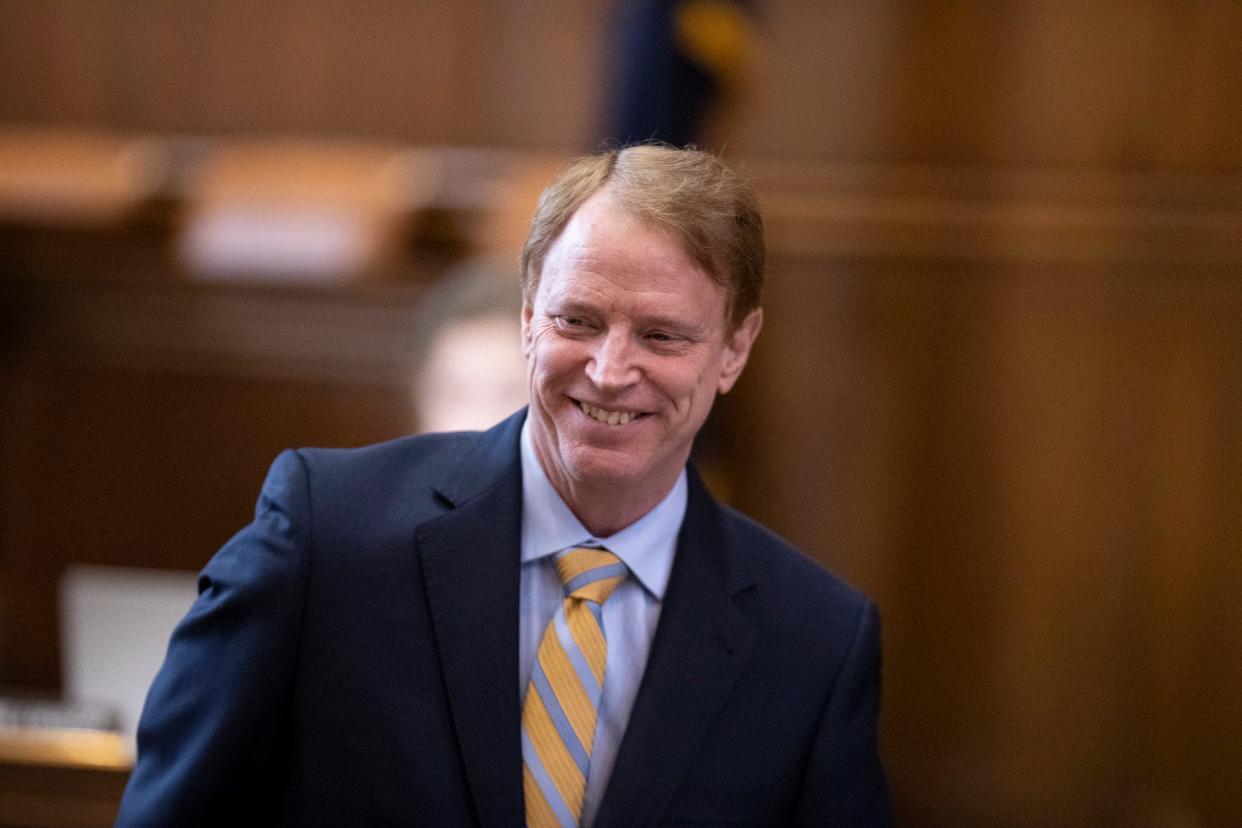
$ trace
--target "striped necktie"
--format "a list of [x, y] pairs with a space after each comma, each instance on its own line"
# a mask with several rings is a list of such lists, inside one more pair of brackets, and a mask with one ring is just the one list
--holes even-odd
[[522, 710], [523, 777], [527, 827], [532, 828], [575, 828], [581, 818], [606, 661], [606, 645], [600, 607], [629, 572], [616, 556], [605, 549], [577, 548], [560, 554], [555, 564], [567, 596], [544, 632]]

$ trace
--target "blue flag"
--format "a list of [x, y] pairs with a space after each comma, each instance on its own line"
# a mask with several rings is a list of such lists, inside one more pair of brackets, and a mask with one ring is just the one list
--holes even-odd
[[605, 115], [605, 137], [623, 145], [655, 139], [677, 146], [702, 142], [704, 124], [722, 102], [735, 91], [748, 67], [754, 48], [754, 26], [750, 3], [743, 0], [621, 0], [614, 26], [610, 105]]

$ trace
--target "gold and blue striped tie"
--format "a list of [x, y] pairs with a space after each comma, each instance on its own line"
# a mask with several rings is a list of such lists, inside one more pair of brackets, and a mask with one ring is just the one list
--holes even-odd
[[573, 828], [580, 823], [606, 663], [606, 645], [600, 607], [629, 572], [616, 556], [604, 549], [576, 548], [559, 555], [555, 563], [567, 597], [545, 630], [532, 671], [522, 711], [523, 776], [527, 827], [532, 828]]

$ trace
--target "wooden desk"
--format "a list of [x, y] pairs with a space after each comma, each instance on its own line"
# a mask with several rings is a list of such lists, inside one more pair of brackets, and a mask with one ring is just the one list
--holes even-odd
[[0, 828], [93, 828], [113, 825], [130, 768], [120, 736], [113, 733], [94, 731], [19, 731], [0, 731]]

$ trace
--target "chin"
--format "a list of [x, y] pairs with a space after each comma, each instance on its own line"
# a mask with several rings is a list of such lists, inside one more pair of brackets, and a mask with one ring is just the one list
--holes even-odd
[[584, 484], [600, 484], [625, 485], [642, 479], [645, 469], [633, 454], [620, 450], [608, 450], [588, 446], [572, 448], [568, 454], [568, 470], [573, 478]]

